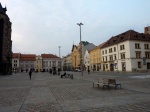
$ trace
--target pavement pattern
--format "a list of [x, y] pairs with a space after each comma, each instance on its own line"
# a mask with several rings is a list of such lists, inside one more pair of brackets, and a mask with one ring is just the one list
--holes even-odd
[[[0, 112], [150, 112], [150, 78], [148, 73], [126, 73], [104, 72], [93, 72], [89, 74], [85, 71], [83, 77], [80, 72], [66, 72], [73, 75], [73, 79], [69, 78], [61, 78], [57, 75], [53, 75], [49, 73], [45, 72], [45, 73], [32, 73], [32, 78], [30, 81], [28, 73], [19, 73], [11, 75], [0, 76]], [[101, 78], [115, 78], [117, 82], [122, 84], [122, 88], [117, 88], [117, 91], [112, 87], [110, 90], [106, 88], [104, 91], [102, 88], [94, 87], [93, 89], [93, 82], [97, 82], [96, 81]], [[140, 78], [140, 76], [145, 76], [145, 78]]]

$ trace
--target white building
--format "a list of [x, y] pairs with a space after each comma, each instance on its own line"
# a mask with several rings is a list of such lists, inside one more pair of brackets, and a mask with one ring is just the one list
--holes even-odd
[[141, 33], [131, 30], [130, 30], [118, 35], [111, 38], [103, 45], [101, 49], [102, 59], [102, 69], [107, 71], [126, 71], [128, 72], [140, 70], [141, 71], [147, 71], [147, 69], [150, 69], [150, 35]]
[[84, 60], [85, 70], [91, 69], [90, 68], [90, 57], [89, 50], [86, 50], [84, 56]]
[[61, 58], [57, 57], [56, 55], [50, 54], [41, 54], [42, 60], [42, 65], [43, 71], [45, 71], [49, 72], [50, 70], [54, 71], [58, 72], [57, 71], [62, 69], [62, 62]]
[[20, 62], [19, 66], [20, 65], [19, 67], [21, 71], [21, 72], [26, 71], [27, 72], [31, 69], [34, 71], [36, 67], [36, 55], [34, 54], [22, 54], [21, 53], [20, 58], [19, 64]]
[[13, 53], [12, 62], [12, 71], [15, 72], [19, 72], [20, 59], [20, 55], [22, 54], [19, 53]]

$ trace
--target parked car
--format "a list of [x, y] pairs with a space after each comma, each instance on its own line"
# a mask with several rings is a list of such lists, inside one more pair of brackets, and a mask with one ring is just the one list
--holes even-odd
[[76, 69], [77, 72], [81, 72], [81, 70], [80, 69]]

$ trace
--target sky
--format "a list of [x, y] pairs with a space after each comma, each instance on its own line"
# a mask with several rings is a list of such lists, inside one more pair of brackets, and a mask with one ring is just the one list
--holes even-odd
[[80, 41], [80, 27], [76, 24], [82, 22], [83, 24], [81, 27], [81, 35], [82, 41], [87, 41], [97, 46], [102, 43], [106, 41], [113, 36], [117, 35], [131, 29], [141, 33], [145, 32], [143, 28], [150, 25], [150, 0], [0, 0], [3, 7], [7, 6], [7, 11], [6, 13], [9, 17], [12, 24], [12, 33], [11, 37], [12, 41], [12, 51], [15, 53], [30, 54], [34, 54], [38, 55], [43, 54], [54, 54], [59, 56], [59, 46], [61, 46], [60, 51], [60, 57], [65, 56], [71, 53], [72, 47], [73, 44], [78, 45]]

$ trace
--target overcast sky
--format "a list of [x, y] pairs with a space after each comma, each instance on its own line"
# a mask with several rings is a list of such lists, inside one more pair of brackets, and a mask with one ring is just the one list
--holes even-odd
[[80, 33], [79, 26], [76, 24], [81, 22], [85, 25], [82, 26], [82, 40], [87, 41], [96, 45], [96, 46], [114, 36], [124, 32], [128, 30], [132, 29], [141, 33], [144, 32], [144, 27], [150, 25], [150, 0], [1, 0], [2, 7], [7, 7], [7, 13], [12, 23], [12, 39], [13, 43], [12, 45], [12, 49], [14, 53], [18, 52], [22, 53], [35, 54], [49, 53], [59, 55], [59, 50], [58, 46], [61, 46], [60, 52], [62, 57], [71, 52], [72, 47], [73, 43], [78, 45], [80, 40]]

